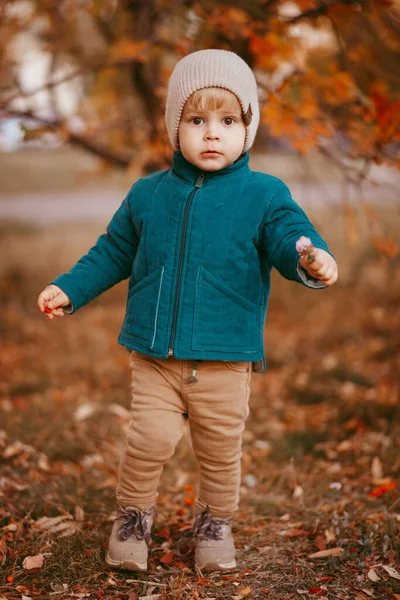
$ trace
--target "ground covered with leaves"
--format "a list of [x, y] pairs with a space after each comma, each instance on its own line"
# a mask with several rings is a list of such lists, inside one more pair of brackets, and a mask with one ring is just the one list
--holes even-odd
[[192, 558], [178, 559], [174, 553], [179, 537], [190, 528], [198, 475], [187, 432], [165, 469], [159, 499], [148, 574], [113, 572], [104, 564], [104, 555], [115, 510], [114, 492], [118, 463], [129, 418], [130, 399], [128, 353], [115, 342], [124, 313], [125, 283], [116, 287], [73, 316], [49, 322], [36, 308], [37, 295], [50, 279], [80, 255], [78, 236], [89, 237], [81, 231], [63, 239], [61, 231], [3, 230], [0, 244], [5, 266], [1, 272], [0, 455], [0, 600], [83, 598], [125, 600], [238, 600], [242, 598], [277, 600], [321, 598], [332, 600], [400, 599], [400, 500], [399, 489], [400, 446], [398, 410], [400, 359], [400, 260], [381, 257], [372, 249], [347, 272], [347, 277], [330, 290], [313, 292], [274, 276], [275, 291], [272, 296], [265, 337], [268, 373], [253, 376], [251, 410], [244, 439], [241, 507], [234, 523], [238, 568], [229, 574], [196, 572]]

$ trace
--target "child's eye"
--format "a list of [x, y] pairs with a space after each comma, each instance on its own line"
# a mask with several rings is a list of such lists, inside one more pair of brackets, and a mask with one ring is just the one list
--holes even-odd
[[224, 123], [227, 125], [232, 125], [235, 121], [236, 120], [232, 117], [225, 117], [224, 119]]
[[191, 122], [195, 125], [200, 125], [203, 121], [204, 120], [200, 117], [195, 117], [191, 119]]

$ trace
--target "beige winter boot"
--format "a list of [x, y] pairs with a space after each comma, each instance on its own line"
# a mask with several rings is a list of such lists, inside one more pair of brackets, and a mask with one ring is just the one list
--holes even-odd
[[232, 518], [221, 519], [213, 516], [207, 508], [196, 515], [192, 531], [187, 539], [182, 539], [178, 549], [179, 554], [183, 556], [190, 552], [184, 550], [194, 545], [194, 554], [195, 562], [202, 571], [229, 570], [236, 567], [235, 552], [235, 546], [231, 530]]
[[106, 557], [106, 563], [116, 569], [124, 569], [134, 571], [147, 571], [147, 564], [148, 550], [151, 544], [151, 540], [150, 533], [153, 522], [154, 505], [143, 511], [135, 507], [119, 508], [119, 515], [114, 522], [110, 536], [108, 549]]

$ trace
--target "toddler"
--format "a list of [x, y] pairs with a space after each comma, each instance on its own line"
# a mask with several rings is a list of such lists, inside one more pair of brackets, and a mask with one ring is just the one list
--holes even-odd
[[[271, 269], [275, 267], [284, 277], [316, 289], [334, 284], [337, 278], [337, 266], [326, 245], [301, 208], [294, 202], [286, 185], [274, 176], [251, 171], [247, 162], [260, 119], [255, 77], [246, 63], [233, 52], [212, 49], [194, 52], [178, 62], [169, 80], [166, 107], [166, 126], [174, 150], [172, 167], [140, 179], [132, 187], [103, 234], [71, 270], [52, 281], [38, 297], [38, 306], [49, 319], [74, 312], [123, 279], [129, 279], [126, 313], [118, 341], [129, 350], [132, 373], [132, 418], [119, 470], [116, 494], [119, 512], [111, 533], [105, 562], [113, 567], [145, 572], [158, 487], [164, 463], [172, 456], [188, 420], [193, 448], [200, 467], [199, 495], [196, 501], [193, 528], [184, 545], [194, 546], [196, 564], [203, 570], [227, 570], [236, 567], [234, 542], [231, 531], [232, 517], [238, 506], [242, 434], [248, 413], [251, 373], [264, 371], [263, 331], [269, 294]], [[305, 235], [313, 245], [312, 256], [299, 256], [295, 243]]]

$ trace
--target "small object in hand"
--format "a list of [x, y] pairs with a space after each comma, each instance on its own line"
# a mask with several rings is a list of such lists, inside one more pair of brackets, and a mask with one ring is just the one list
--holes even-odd
[[296, 243], [296, 249], [301, 259], [302, 258], [307, 258], [307, 261], [311, 263], [316, 259], [313, 253], [315, 249], [309, 237], [301, 236]]
[[53, 312], [52, 311], [48, 306], [45, 306], [45, 310], [44, 308], [45, 313], [49, 314]]

